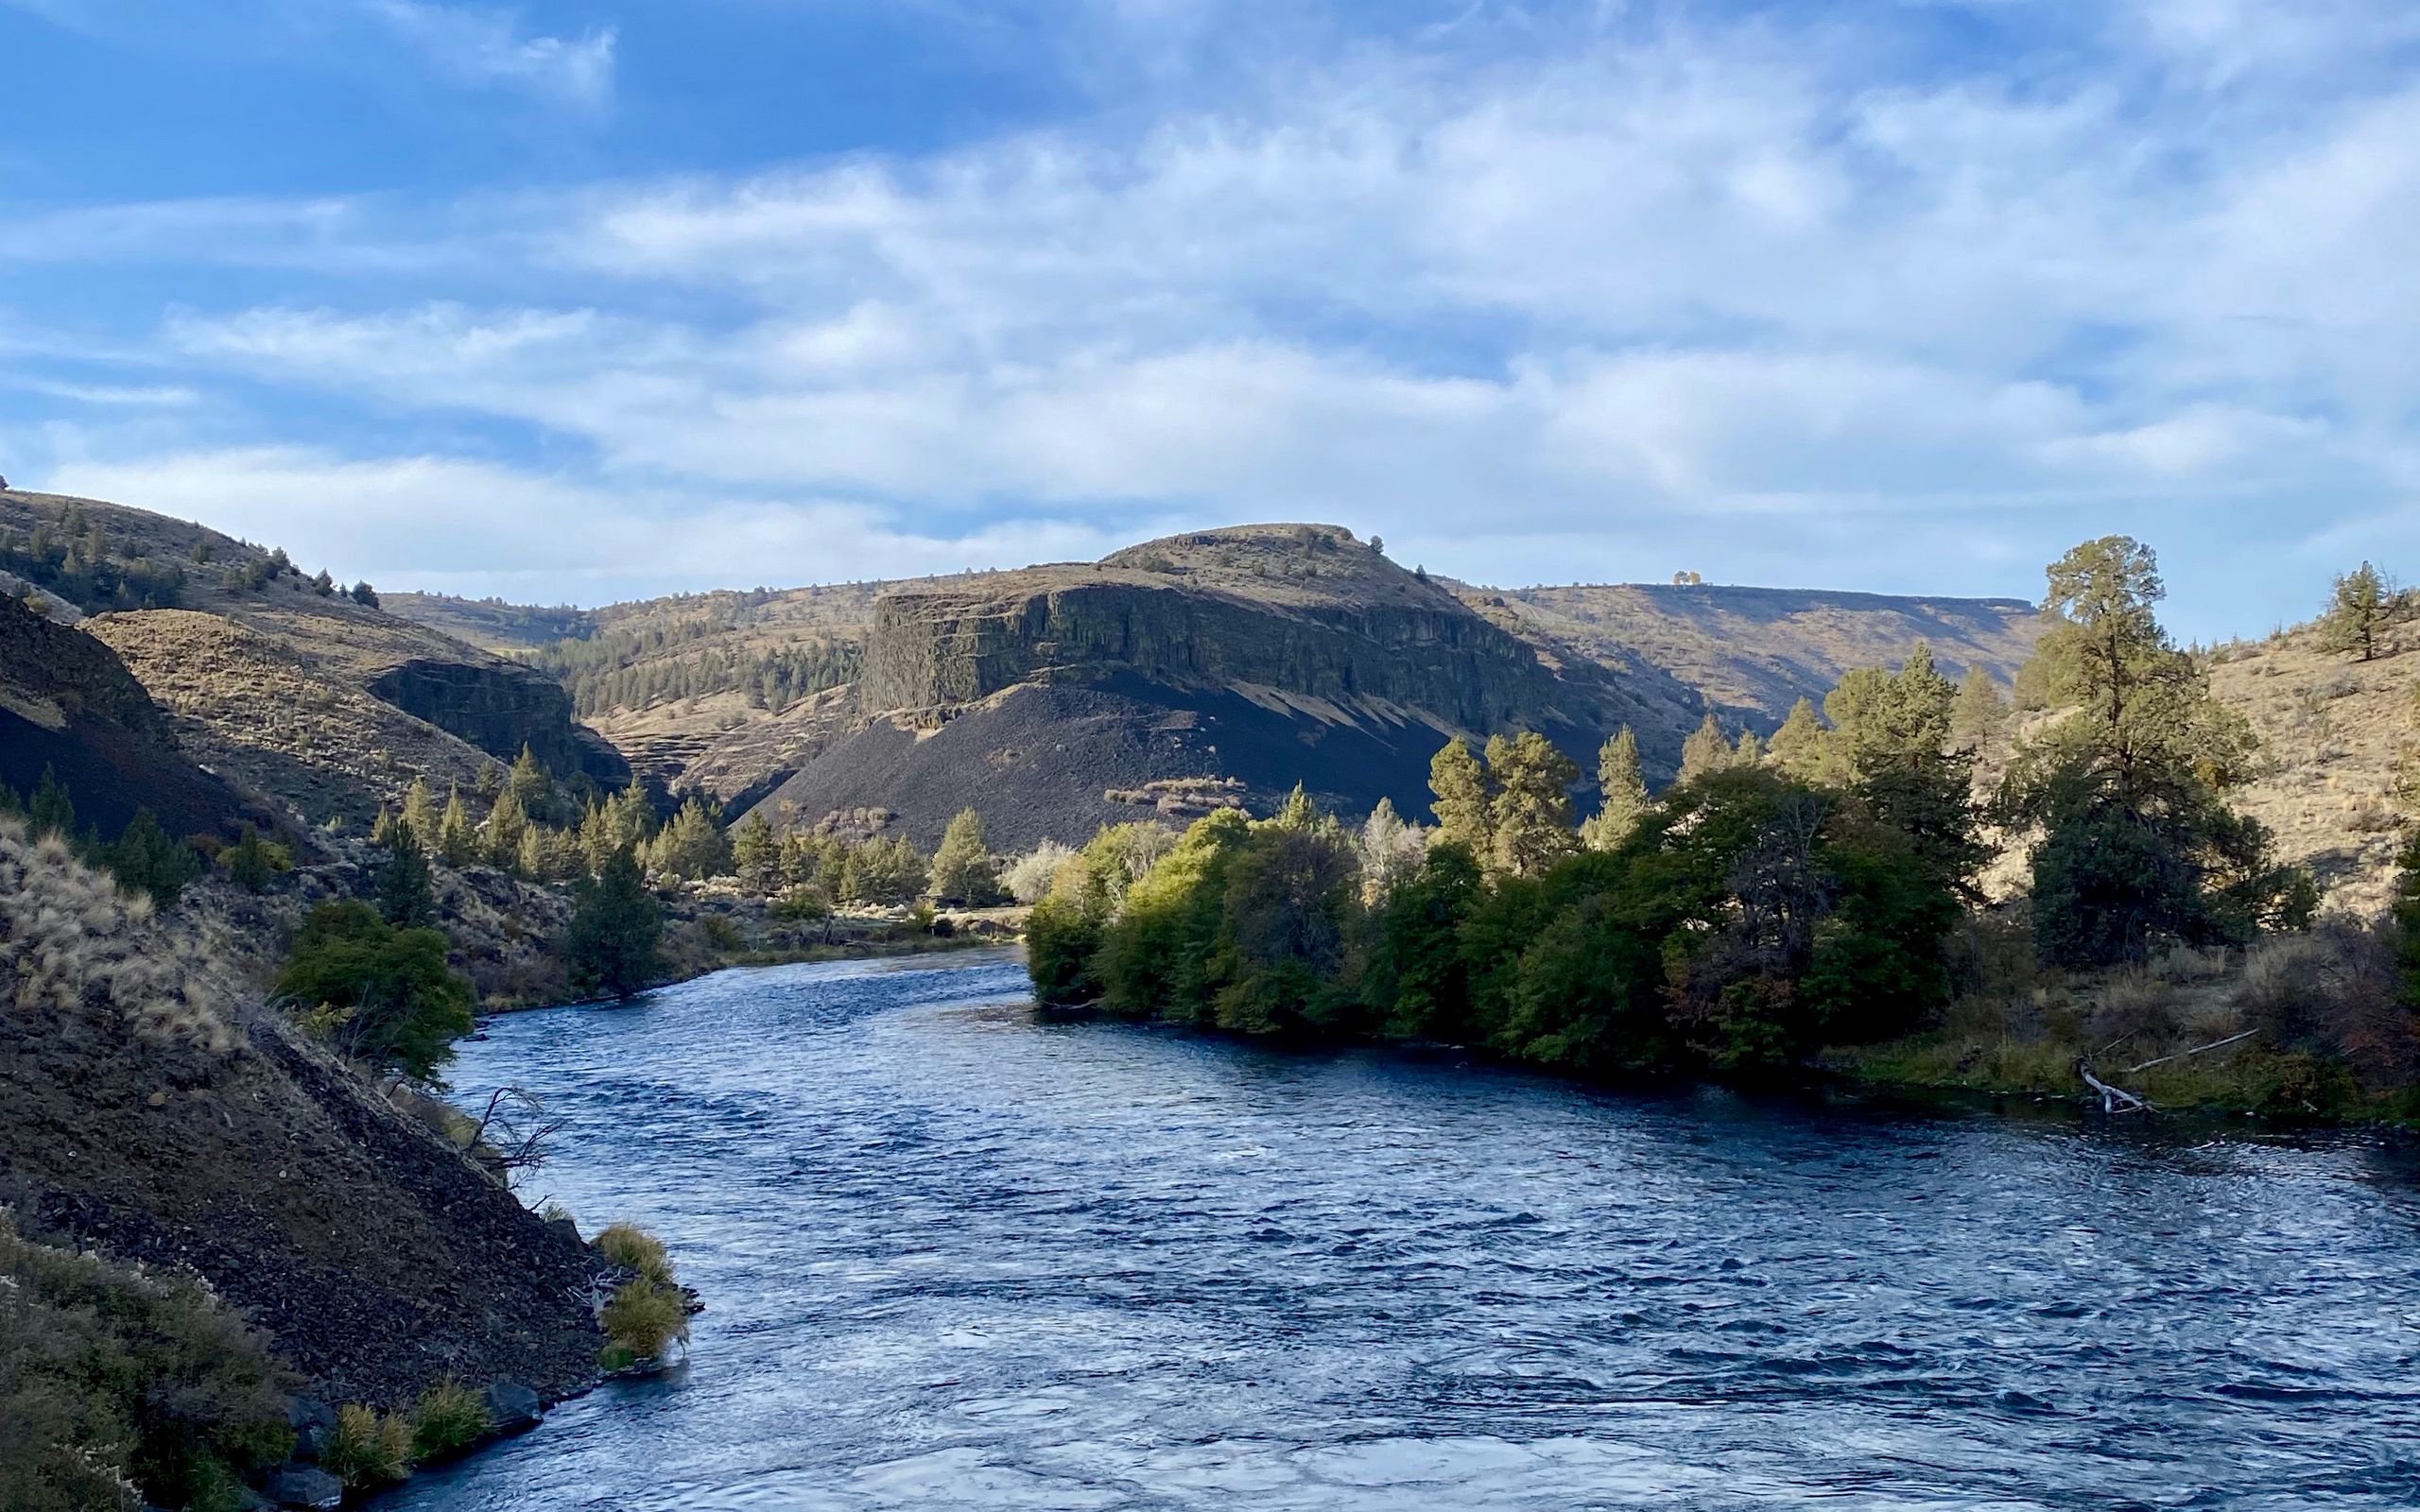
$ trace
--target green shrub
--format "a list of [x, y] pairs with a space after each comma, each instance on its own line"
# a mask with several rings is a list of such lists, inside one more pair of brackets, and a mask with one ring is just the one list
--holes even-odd
[[255, 894], [265, 891], [277, 877], [292, 870], [291, 852], [285, 845], [266, 839], [247, 824], [237, 843], [223, 850], [217, 860], [233, 882]]
[[362, 1403], [348, 1403], [339, 1408], [337, 1425], [321, 1455], [321, 1466], [352, 1490], [368, 1490], [408, 1478], [413, 1461], [414, 1433], [412, 1423], [400, 1414], [382, 1414]]
[[452, 1042], [472, 1028], [472, 985], [449, 968], [446, 936], [432, 928], [394, 928], [365, 902], [349, 900], [320, 904], [299, 933], [276, 990], [296, 1004], [306, 1022], [329, 1037], [344, 1054], [419, 1081], [429, 1081], [453, 1054]]
[[425, 1462], [456, 1454], [486, 1438], [494, 1430], [493, 1418], [482, 1397], [448, 1376], [424, 1392], [412, 1413], [413, 1450], [417, 1458]]
[[238, 1471], [278, 1462], [292, 1449], [284, 1396], [296, 1383], [268, 1355], [266, 1340], [229, 1312], [199, 1281], [142, 1272], [23, 1239], [0, 1211], [0, 1504], [15, 1512], [58, 1512], [139, 1503], [204, 1508], [230, 1505]]
[[673, 1341], [687, 1339], [685, 1301], [677, 1291], [642, 1278], [623, 1285], [605, 1305], [600, 1319], [610, 1342], [628, 1350], [638, 1359], [659, 1359]]

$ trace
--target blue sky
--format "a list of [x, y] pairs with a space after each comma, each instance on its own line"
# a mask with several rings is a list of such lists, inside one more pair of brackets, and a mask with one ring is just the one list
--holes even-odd
[[1841, 0], [1829, 4], [1294, 0], [560, 0], [504, 8], [440, 0], [0, 0], [0, 471], [19, 485], [94, 494], [201, 519], [378, 584], [574, 602], [1082, 558], [1166, 530], [1257, 519], [1323, 519], [1384, 536], [1396, 558], [1495, 583], [1664, 578], [2031, 595], [2044, 562], [2079, 538], [2124, 530], [2161, 549], [2183, 634], [2255, 633], [2310, 611], [2331, 573], [2364, 558], [2420, 577], [2420, 8], [2361, 0]]

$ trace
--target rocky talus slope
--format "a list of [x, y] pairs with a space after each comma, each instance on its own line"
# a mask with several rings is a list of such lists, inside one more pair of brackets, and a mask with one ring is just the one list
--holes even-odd
[[194, 896], [167, 919], [128, 902], [53, 842], [33, 845], [13, 823], [0, 819], [0, 1198], [27, 1233], [97, 1249], [118, 1260], [193, 1269], [273, 1336], [276, 1351], [329, 1400], [401, 1403], [444, 1374], [471, 1383], [517, 1382], [557, 1398], [593, 1381], [600, 1341], [587, 1298], [593, 1258], [577, 1237], [542, 1222], [447, 1141], [262, 1008], [251, 954], [258, 936]]

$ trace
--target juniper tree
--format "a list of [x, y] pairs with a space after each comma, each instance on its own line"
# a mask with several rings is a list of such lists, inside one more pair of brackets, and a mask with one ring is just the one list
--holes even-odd
[[473, 864], [480, 852], [478, 833], [458, 784], [449, 787], [449, 797], [437, 829], [436, 850], [448, 865], [458, 868]]
[[2331, 653], [2357, 652], [2360, 662], [2374, 661], [2382, 633], [2412, 613], [2412, 598], [2366, 560], [2353, 573], [2339, 575], [2334, 580], [2329, 605], [2320, 622], [2320, 648]]
[[752, 896], [769, 897], [780, 889], [782, 880], [781, 843], [762, 812], [753, 812], [732, 832], [731, 842], [734, 867], [743, 890]]
[[482, 828], [481, 844], [489, 864], [507, 870], [516, 869], [519, 864], [523, 837], [530, 824], [516, 792], [508, 785], [497, 797]]
[[1772, 761], [1785, 775], [1802, 782], [1814, 782], [1825, 762], [1825, 747], [1830, 732], [1823, 721], [1812, 699], [1801, 696], [1767, 747]]
[[627, 999], [661, 976], [662, 907], [648, 890], [637, 860], [629, 847], [608, 853], [594, 881], [584, 880], [576, 886], [574, 913], [564, 941], [565, 962], [575, 983], [583, 988], [601, 988]]
[[1996, 749], [2008, 732], [2010, 710], [1996, 680], [1982, 667], [1972, 668], [1960, 686], [1951, 716], [1950, 739], [1954, 747], [1982, 755]]

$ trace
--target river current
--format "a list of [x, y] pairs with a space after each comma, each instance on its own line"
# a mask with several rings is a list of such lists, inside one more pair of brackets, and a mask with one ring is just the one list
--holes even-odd
[[520, 1084], [564, 1121], [554, 1162], [532, 1181], [594, 1228], [625, 1217], [661, 1232], [706, 1301], [688, 1367], [561, 1405], [539, 1431], [411, 1484], [380, 1505], [453, 1512], [559, 1509], [1191, 1508], [2408, 1508], [2420, 1502], [2420, 1173], [2399, 1144], [2359, 1137], [2288, 1141], [2078, 1117], [1899, 1113], [1704, 1090], [1642, 1095], [1376, 1051], [1305, 1055], [1142, 1026], [1038, 1019], [1014, 958], [985, 954], [901, 966], [856, 963], [725, 972], [615, 1007], [568, 1007], [500, 1018], [452, 1072], [460, 1097]]

